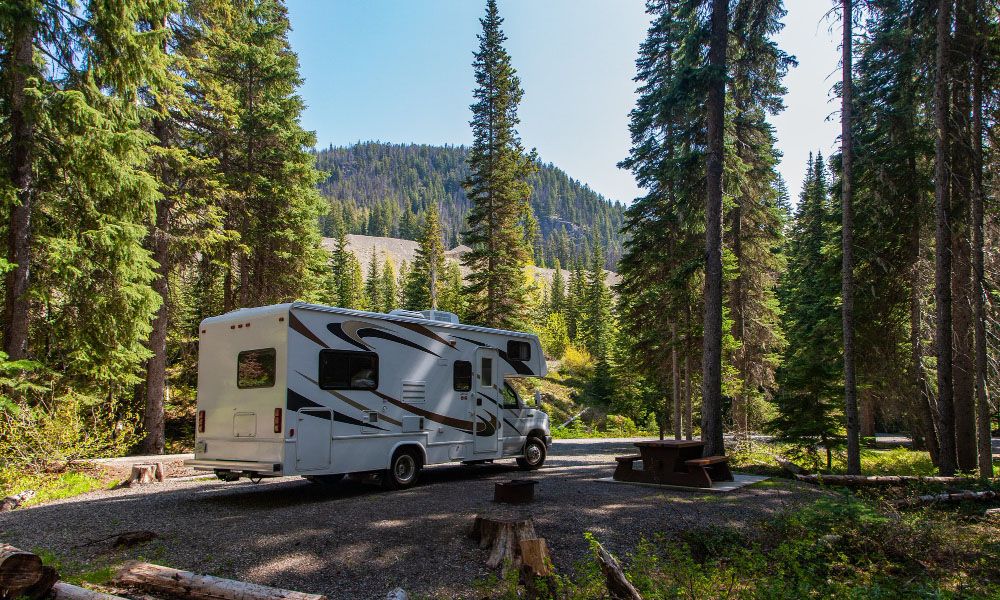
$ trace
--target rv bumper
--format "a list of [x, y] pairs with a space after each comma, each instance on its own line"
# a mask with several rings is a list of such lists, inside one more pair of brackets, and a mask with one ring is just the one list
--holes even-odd
[[222, 470], [237, 472], [253, 473], [264, 476], [280, 476], [282, 473], [282, 465], [277, 463], [211, 459], [189, 459], [184, 461], [184, 465], [199, 470], [213, 471]]

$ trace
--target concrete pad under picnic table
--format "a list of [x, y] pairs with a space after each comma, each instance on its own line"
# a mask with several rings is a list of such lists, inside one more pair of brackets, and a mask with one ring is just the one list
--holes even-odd
[[721, 493], [730, 492], [768, 479], [770, 477], [737, 473], [733, 473], [734, 481], [714, 481], [711, 488], [642, 482], [621, 481], [616, 480], [612, 477], [607, 477], [594, 480], [600, 482], [628, 485], [677, 490], [682, 491], [691, 491]]

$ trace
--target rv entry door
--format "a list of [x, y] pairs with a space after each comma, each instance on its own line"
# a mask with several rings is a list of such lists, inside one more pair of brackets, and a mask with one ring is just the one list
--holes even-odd
[[483, 347], [476, 351], [474, 387], [475, 395], [472, 403], [474, 430], [474, 452], [479, 453], [496, 453], [498, 449], [498, 442], [501, 419], [499, 414], [501, 401], [499, 388], [504, 384], [500, 375], [499, 354], [496, 349]]
[[297, 426], [296, 459], [297, 471], [302, 472], [329, 469], [331, 461], [332, 425], [332, 411], [328, 409], [303, 409], [298, 412]]

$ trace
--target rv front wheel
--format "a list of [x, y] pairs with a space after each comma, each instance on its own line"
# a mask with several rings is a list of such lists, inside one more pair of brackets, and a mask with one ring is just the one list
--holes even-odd
[[418, 478], [421, 467], [421, 463], [420, 458], [417, 452], [411, 449], [400, 449], [394, 455], [390, 467], [382, 476], [382, 484], [384, 488], [392, 490], [407, 488], [415, 484]]
[[540, 468], [544, 463], [546, 456], [546, 450], [544, 442], [540, 439], [536, 437], [529, 437], [525, 444], [524, 452], [524, 456], [516, 459], [519, 467], [523, 470], [535, 470]]

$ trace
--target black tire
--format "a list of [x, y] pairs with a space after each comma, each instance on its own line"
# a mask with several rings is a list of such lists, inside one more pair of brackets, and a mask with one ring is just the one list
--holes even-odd
[[381, 484], [384, 489], [391, 490], [405, 489], [411, 487], [417, 482], [422, 467], [420, 453], [411, 448], [404, 448], [399, 450], [394, 454], [389, 468], [382, 473]]
[[320, 475], [304, 476], [305, 479], [313, 483], [323, 485], [331, 485], [339, 482], [344, 478], [345, 474], [329, 474], [325, 475]]
[[524, 452], [524, 456], [516, 459], [519, 468], [523, 470], [537, 470], [543, 466], [547, 453], [544, 441], [537, 437], [529, 437], [525, 443]]

